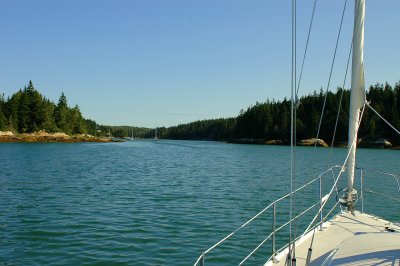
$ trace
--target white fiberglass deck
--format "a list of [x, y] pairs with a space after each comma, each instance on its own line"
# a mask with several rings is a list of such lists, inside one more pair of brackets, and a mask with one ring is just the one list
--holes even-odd
[[[310, 265], [321, 265], [326, 261], [330, 259], [329, 265], [400, 265], [400, 226], [370, 215], [355, 212], [355, 216], [349, 213], [341, 213], [328, 222], [324, 223], [324, 227], [323, 231], [316, 230]], [[311, 242], [312, 232], [300, 239], [296, 246], [296, 253], [297, 265], [305, 265], [308, 251]], [[271, 261], [265, 264], [267, 266], [273, 266], [284, 265], [288, 250], [286, 249], [275, 257], [280, 261], [275, 264]], [[384, 228], [394, 229], [394, 232], [390, 232]]]

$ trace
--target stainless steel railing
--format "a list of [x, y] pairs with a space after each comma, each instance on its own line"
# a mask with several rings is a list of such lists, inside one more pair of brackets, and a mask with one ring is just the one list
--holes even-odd
[[371, 189], [365, 188], [364, 189], [364, 184], [365, 172], [379, 174], [377, 175], [392, 177], [396, 183], [397, 187], [397, 192], [400, 193], [400, 177], [397, 175], [390, 173], [372, 169], [362, 168], [355, 168], [360, 171], [360, 188], [361, 208], [361, 212], [364, 213], [364, 192], [377, 195], [391, 200], [399, 202], [400, 200], [400, 199]]
[[[240, 261], [239, 265], [242, 265], [260, 249], [267, 241], [271, 240], [271, 254], [267, 261], [274, 260], [276, 255], [288, 247], [288, 243], [277, 249], [276, 240], [277, 233], [281, 231], [285, 228], [292, 222], [296, 222], [305, 215], [318, 207], [318, 210], [313, 219], [303, 234], [299, 234], [294, 241], [296, 241], [306, 234], [319, 226], [321, 230], [323, 222], [327, 220], [335, 209], [340, 206], [337, 202], [328, 206], [327, 204], [334, 192], [338, 193], [337, 185], [341, 176], [345, 169], [341, 166], [336, 165], [323, 172], [317, 177], [311, 180], [302, 186], [296, 189], [293, 193], [296, 194], [306, 190], [313, 184], [319, 181], [318, 188], [319, 199], [315, 202], [311, 206], [307, 207], [290, 220], [278, 226], [277, 221], [277, 205], [290, 197], [290, 193], [272, 202], [250, 219], [244, 223], [235, 230], [223, 238], [215, 244], [200, 254], [193, 266], [201, 265], [204, 266], [206, 262], [206, 256], [244, 228], [250, 225], [255, 220], [268, 210], [272, 210], [272, 219], [271, 230], [263, 240], [246, 256]], [[360, 172], [360, 188], [361, 212], [364, 212], [364, 192], [366, 192], [385, 197], [396, 201], [400, 201], [400, 199], [383, 193], [364, 188], [365, 171], [373, 172], [380, 175], [384, 175], [393, 177], [397, 184], [397, 191], [400, 192], [400, 180], [399, 176], [389, 173], [373, 170], [357, 168]], [[333, 185], [329, 192], [323, 196], [323, 179], [328, 177], [326, 176], [330, 173], [334, 180]], [[338, 175], [335, 175], [334, 171], [338, 171]], [[326, 213], [324, 216], [324, 209]], [[338, 200], [338, 194], [336, 198]], [[317, 222], [317, 217], [319, 218]]]

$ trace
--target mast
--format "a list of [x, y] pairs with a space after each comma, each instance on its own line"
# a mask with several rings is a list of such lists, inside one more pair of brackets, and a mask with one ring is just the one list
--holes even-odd
[[360, 111], [365, 101], [364, 67], [363, 59], [364, 41], [364, 29], [365, 7], [365, 0], [355, 0], [355, 9], [353, 39], [352, 64], [352, 72], [351, 89], [350, 100], [349, 121], [348, 144], [349, 157], [347, 162], [348, 190], [348, 201], [352, 201], [351, 197], [351, 193], [353, 189], [355, 164], [357, 140], [357, 135], [360, 122]]

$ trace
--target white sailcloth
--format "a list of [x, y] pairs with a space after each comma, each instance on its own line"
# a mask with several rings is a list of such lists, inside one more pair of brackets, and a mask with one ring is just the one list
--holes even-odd
[[365, 7], [365, 0], [355, 0], [355, 15], [354, 24], [353, 41], [352, 64], [351, 96], [350, 97], [349, 124], [348, 141], [349, 157], [347, 163], [348, 187], [350, 193], [353, 188], [355, 161], [356, 156], [357, 136], [360, 120], [360, 111], [365, 101], [364, 67], [363, 57], [364, 47], [364, 29]]

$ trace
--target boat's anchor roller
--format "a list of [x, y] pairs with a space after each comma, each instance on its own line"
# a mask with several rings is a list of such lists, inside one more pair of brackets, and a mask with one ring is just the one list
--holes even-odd
[[357, 190], [353, 189], [352, 188], [350, 192], [349, 193], [348, 188], [344, 188], [340, 190], [339, 193], [342, 194], [342, 197], [338, 199], [339, 203], [344, 207], [346, 207], [348, 211], [354, 214], [354, 206], [355, 204], [358, 200], [358, 195]]

